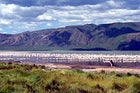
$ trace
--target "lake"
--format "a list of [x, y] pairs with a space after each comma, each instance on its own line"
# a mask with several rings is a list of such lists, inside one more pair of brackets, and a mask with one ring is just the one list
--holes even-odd
[[59, 62], [109, 62], [111, 59], [114, 62], [140, 62], [140, 51], [62, 51], [56, 50], [58, 51], [0, 51], [0, 60], [3, 61], [11, 61], [30, 62], [50, 62], [54, 63]]

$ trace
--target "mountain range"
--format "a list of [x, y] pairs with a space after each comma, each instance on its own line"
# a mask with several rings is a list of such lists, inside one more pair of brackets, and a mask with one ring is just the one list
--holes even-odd
[[69, 26], [53, 29], [46, 29], [35, 31], [29, 31], [17, 34], [0, 34], [0, 50], [140, 50], [140, 22], [128, 22], [124, 23], [113, 23], [96, 25], [94, 24], [89, 24], [73, 26]]

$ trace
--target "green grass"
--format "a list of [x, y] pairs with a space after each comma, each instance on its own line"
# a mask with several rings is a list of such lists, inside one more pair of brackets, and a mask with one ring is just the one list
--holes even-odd
[[45, 67], [44, 66], [28, 65], [15, 64], [7, 63], [0, 63], [0, 93], [139, 93], [140, 91], [140, 77], [136, 75], [126, 74], [121, 74], [113, 72], [109, 73], [106, 73], [103, 71], [99, 73], [88, 73], [78, 70], [59, 70], [53, 71], [47, 70], [43, 70], [41, 69]]

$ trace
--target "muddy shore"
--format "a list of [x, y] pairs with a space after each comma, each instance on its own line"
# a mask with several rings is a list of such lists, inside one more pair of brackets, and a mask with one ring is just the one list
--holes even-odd
[[140, 76], [140, 69], [139, 65], [140, 67], [139, 63], [132, 63], [128, 65], [123, 64], [121, 67], [121, 64], [117, 65], [112, 67], [108, 65], [99, 65], [87, 64], [89, 65], [81, 64], [74, 64], [58, 63], [36, 63], [28, 62], [24, 62], [19, 64], [31, 64], [40, 65], [44, 65], [47, 69], [56, 70], [67, 69], [71, 70], [73, 69], [77, 69], [81, 70], [85, 72], [99, 72], [104, 71], [108, 73], [109, 71], [109, 73], [111, 72], [124, 73], [139, 74]]
[[[46, 70], [48, 69], [51, 70], [59, 70], [66, 69], [70, 70], [77, 69], [81, 70], [85, 72], [99, 72], [103, 71], [107, 72], [111, 73], [109, 72], [125, 73], [136, 74], [140, 75], [140, 62], [134, 63], [126, 63], [128, 64], [124, 63], [115, 63], [114, 66], [111, 67], [108, 63], [100, 64], [102, 63], [95, 63], [95, 62], [91, 64], [92, 63], [88, 64], [87, 65], [87, 61], [86, 64], [82, 63], [76, 63], [76, 62], [71, 64], [69, 63], [53, 63], [37, 62], [23, 62], [17, 61], [19, 62], [13, 62], [11, 63], [24, 64], [28, 64], [33, 65], [33, 64], [37, 65], [41, 65], [45, 66]], [[5, 62], [8, 63], [8, 62], [9, 61]]]

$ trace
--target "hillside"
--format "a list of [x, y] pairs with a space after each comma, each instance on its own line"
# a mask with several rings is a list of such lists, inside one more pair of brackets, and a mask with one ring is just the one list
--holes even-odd
[[62, 28], [52, 29], [46, 29], [38, 31], [26, 32], [21, 33], [12, 35], [6, 34], [0, 34], [0, 49], [3, 50], [50, 50], [57, 49], [55, 50], [62, 49], [82, 50], [140, 50], [140, 22], [133, 22], [129, 23], [120, 23], [102, 24], [98, 25], [92, 24], [81, 25], [75, 26], [67, 26]]

